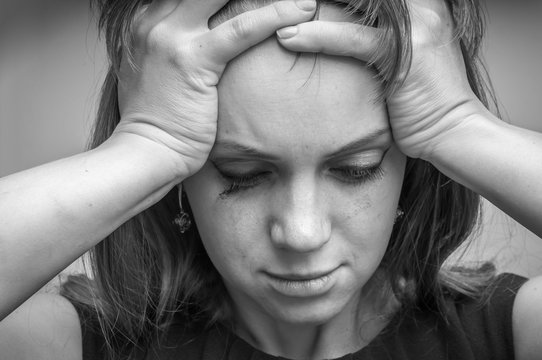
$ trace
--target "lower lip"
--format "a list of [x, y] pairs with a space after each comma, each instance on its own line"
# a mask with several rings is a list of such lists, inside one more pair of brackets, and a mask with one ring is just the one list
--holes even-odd
[[306, 280], [291, 280], [279, 278], [269, 275], [268, 276], [272, 288], [279, 293], [285, 296], [292, 297], [313, 297], [322, 295], [328, 292], [332, 288], [335, 283], [335, 270], [330, 273], [318, 278]]

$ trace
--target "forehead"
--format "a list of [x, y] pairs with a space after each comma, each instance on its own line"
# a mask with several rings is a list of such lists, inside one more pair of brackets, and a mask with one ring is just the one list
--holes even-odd
[[[331, 151], [334, 145], [339, 146], [387, 126], [387, 117], [384, 104], [377, 102], [379, 86], [374, 74], [365, 64], [352, 58], [322, 55], [304, 54], [299, 56], [282, 48], [274, 38], [270, 38], [237, 58], [228, 65], [219, 84], [219, 122], [217, 138], [224, 141], [241, 141], [251, 146], [258, 145], [272, 150], [297, 149], [301, 146], [312, 151], [319, 149]], [[320, 18], [325, 19], [327, 13], [323, 11]], [[343, 16], [340, 12], [332, 15]]]

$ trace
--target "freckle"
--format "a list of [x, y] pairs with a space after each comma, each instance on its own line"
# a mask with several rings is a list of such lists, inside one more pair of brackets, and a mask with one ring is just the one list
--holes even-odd
[[365, 198], [359, 199], [355, 202], [354, 208], [345, 216], [346, 220], [350, 220], [358, 216], [362, 212], [368, 209], [372, 206], [370, 200], [364, 197]]
[[92, 202], [91, 204], [90, 202], [88, 205], [89, 208], [92, 208], [93, 206]]

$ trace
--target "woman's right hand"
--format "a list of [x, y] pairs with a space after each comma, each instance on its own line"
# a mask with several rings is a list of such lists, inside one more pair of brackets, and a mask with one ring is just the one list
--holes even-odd
[[244, 13], [210, 30], [208, 24], [210, 17], [226, 4], [228, 0], [154, 0], [137, 18], [134, 25], [134, 38], [131, 62], [126, 55], [122, 62], [119, 79], [118, 93], [121, 120], [113, 136], [130, 134], [148, 140], [151, 149], [166, 150], [155, 154], [173, 155], [176, 173], [182, 178], [193, 174], [204, 164], [215, 140], [217, 125], [217, 85], [228, 61], [249, 48], [271, 36], [278, 28], [310, 20], [316, 7], [315, 1], [280, 1], [259, 9]]
[[63, 269], [132, 217], [153, 205], [169, 192], [174, 185], [199, 169], [205, 161], [215, 138], [217, 115], [216, 85], [228, 61], [251, 46], [274, 34], [275, 29], [311, 19], [314, 10], [300, 10], [301, 2], [287, 1], [246, 13], [211, 30], [207, 26], [208, 18], [225, 4], [228, 0], [155, 0], [138, 18], [134, 24], [133, 69], [125, 58], [120, 70], [118, 95], [121, 120], [110, 140], [97, 148], [0, 179], [0, 275], [0, 321]]

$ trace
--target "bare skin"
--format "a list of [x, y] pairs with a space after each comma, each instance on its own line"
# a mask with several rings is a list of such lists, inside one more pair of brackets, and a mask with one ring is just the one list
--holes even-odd
[[[542, 193], [541, 189], [542, 167], [534, 164], [542, 164], [542, 134], [510, 125], [501, 121], [488, 111], [472, 92], [468, 84], [458, 45], [452, 38], [453, 28], [450, 14], [445, 3], [426, 0], [413, 0], [409, 2], [412, 11], [413, 53], [412, 67], [403, 85], [388, 101], [388, 110], [395, 141], [403, 153], [429, 161], [446, 175], [480, 194], [537, 235], [542, 238]], [[279, 40], [283, 46], [293, 51], [319, 52], [349, 56], [366, 61], [372, 58], [376, 50], [376, 30], [349, 23], [334, 23], [321, 21], [302, 24], [289, 28], [283, 36], [278, 32]], [[542, 278], [538, 277], [530, 280], [518, 293], [514, 307], [514, 332], [516, 359], [537, 359], [542, 349], [542, 324], [540, 320], [542, 311]]]
[[[0, 179], [0, 294], [0, 318], [4, 318], [58, 272], [132, 216], [152, 205], [176, 184], [198, 171], [206, 161], [216, 136], [216, 86], [227, 62], [282, 27], [294, 25], [298, 35], [287, 37], [279, 31], [279, 40], [285, 48], [295, 51], [320, 51], [367, 60], [375, 49], [374, 30], [347, 23], [306, 22], [312, 17], [312, 10], [302, 10], [290, 1], [277, 3], [210, 31], [205, 25], [209, 17], [228, 1], [223, 0], [201, 1], [155, 1], [140, 19], [135, 60], [142, 72], [134, 72], [124, 64], [120, 92], [122, 122], [112, 138], [95, 150]], [[442, 1], [412, 0], [414, 51], [413, 68], [402, 88], [387, 102], [395, 142], [404, 154], [428, 160], [450, 177], [483, 195], [536, 234], [542, 236], [542, 186], [540, 182], [542, 157], [542, 138], [540, 134], [504, 124], [483, 108], [467, 85], [456, 43], [451, 38], [450, 16]], [[0, 348], [24, 359], [43, 354], [42, 358], [81, 358], [81, 339], [73, 334], [80, 327], [72, 306], [53, 297], [44, 297], [38, 302], [40, 311], [34, 311], [30, 301], [0, 323]], [[542, 279], [532, 279], [519, 291], [514, 308], [514, 334], [517, 359], [535, 359], [542, 350], [542, 290]], [[31, 336], [30, 328], [42, 335], [57, 334], [47, 351], [38, 352], [40, 339]], [[182, 70], [189, 74], [199, 74], [202, 81], [177, 76]], [[178, 92], [194, 101], [178, 105]], [[56, 322], [47, 321], [47, 315], [56, 311], [59, 315]], [[195, 15], [181, 22], [177, 18], [187, 13]], [[187, 127], [198, 128], [196, 132], [187, 131]], [[20, 344], [8, 339], [21, 339]], [[178, 43], [189, 45], [179, 48]]]
[[[539, 190], [542, 167], [532, 165], [542, 163], [542, 134], [513, 126], [502, 122], [488, 111], [474, 94], [468, 84], [462, 57], [457, 41], [453, 40], [453, 23], [448, 9], [444, 1], [410, 0], [412, 16], [413, 60], [411, 69], [403, 85], [387, 102], [394, 139], [403, 153], [411, 157], [427, 160], [448, 176], [482, 195], [537, 235], [542, 238], [542, 194]], [[319, 52], [349, 56], [368, 62], [377, 50], [376, 36], [378, 30], [348, 23], [318, 21], [293, 26], [296, 35], [282, 38], [279, 30], [279, 40], [284, 47], [293, 51]]]
[[[305, 11], [303, 2], [279, 2], [233, 19], [212, 30], [206, 26], [209, 17], [228, 1], [218, 0], [201, 2], [195, 1], [159, 1], [152, 4], [139, 21], [134, 58], [139, 71], [135, 71], [125, 62], [122, 67], [119, 94], [122, 118], [114, 134], [106, 143], [94, 150], [6, 177], [0, 180], [0, 294], [0, 320], [6, 316], [60, 271], [127, 220], [158, 201], [175, 185], [198, 170], [204, 163], [212, 146], [216, 132], [217, 112], [216, 85], [227, 62], [251, 46], [269, 37], [280, 27], [309, 20], [314, 13], [314, 4]], [[181, 23], [176, 18], [187, 12], [195, 15], [186, 23]], [[179, 103], [179, 93], [189, 100]]]

